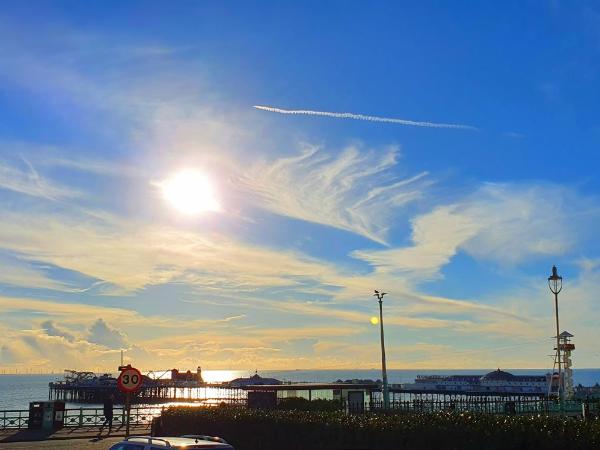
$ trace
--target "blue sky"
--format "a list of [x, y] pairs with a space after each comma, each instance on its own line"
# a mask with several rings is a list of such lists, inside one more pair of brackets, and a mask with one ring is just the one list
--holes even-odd
[[[205, 367], [213, 369], [378, 368], [378, 328], [369, 322], [377, 312], [372, 289], [388, 290], [384, 315], [390, 368], [548, 368], [554, 330], [552, 301], [545, 283], [553, 263], [566, 278], [561, 300], [561, 327], [576, 335], [575, 367], [599, 367], [596, 289], [600, 286], [600, 247], [594, 233], [600, 214], [597, 150], [599, 143], [600, 9], [592, 2], [412, 3], [404, 2], [39, 2], [3, 2], [0, 29], [0, 368], [58, 369], [67, 367], [115, 369], [122, 347], [132, 362], [144, 369]], [[166, 187], [182, 173], [195, 173], [208, 181], [211, 193], [193, 197], [216, 202], [218, 210], [185, 215], [166, 198]], [[345, 118], [312, 113], [295, 115], [255, 108], [255, 104], [284, 110], [355, 114]], [[429, 123], [424, 126], [365, 120], [364, 116]]]

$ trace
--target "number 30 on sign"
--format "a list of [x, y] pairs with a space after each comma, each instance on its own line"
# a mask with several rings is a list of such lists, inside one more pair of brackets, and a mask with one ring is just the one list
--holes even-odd
[[122, 392], [127, 393], [136, 391], [141, 386], [142, 382], [142, 376], [140, 371], [135, 368], [129, 367], [122, 370], [118, 378], [117, 383], [118, 387]]

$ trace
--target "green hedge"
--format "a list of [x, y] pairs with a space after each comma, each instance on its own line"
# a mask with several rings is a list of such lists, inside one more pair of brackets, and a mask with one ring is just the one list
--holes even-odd
[[282, 398], [278, 402], [277, 409], [284, 410], [316, 411], [338, 411], [343, 409], [342, 403], [338, 400], [332, 400], [320, 399], [310, 400], [299, 397]]
[[210, 408], [197, 408], [176, 407], [166, 410], [156, 422], [156, 435], [204, 434], [223, 437], [239, 450], [439, 450], [445, 449], [468, 450], [499, 450], [518, 449], [528, 450], [591, 449], [600, 448], [600, 421], [596, 419], [585, 422], [573, 419], [541, 416], [508, 416], [482, 415], [466, 413], [390, 414], [347, 415], [340, 412], [316, 412], [277, 410], [269, 411], [230, 407]]

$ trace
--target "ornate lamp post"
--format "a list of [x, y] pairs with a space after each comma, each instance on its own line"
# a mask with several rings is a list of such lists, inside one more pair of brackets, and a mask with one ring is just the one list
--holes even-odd
[[376, 291], [375, 289], [374, 294], [378, 299], [379, 307], [380, 338], [381, 342], [382, 366], [382, 376], [383, 384], [382, 391], [384, 403], [384, 409], [389, 409], [390, 403], [388, 381], [387, 377], [386, 360], [385, 353], [384, 334], [383, 325], [382, 302], [383, 296], [388, 293]]
[[556, 331], [556, 345], [558, 369], [558, 390], [559, 400], [562, 406], [564, 394], [562, 386], [561, 354], [560, 351], [560, 340], [558, 304], [558, 295], [562, 289], [562, 277], [558, 275], [556, 266], [552, 266], [552, 275], [548, 279], [549, 290], [554, 294], [555, 302]]

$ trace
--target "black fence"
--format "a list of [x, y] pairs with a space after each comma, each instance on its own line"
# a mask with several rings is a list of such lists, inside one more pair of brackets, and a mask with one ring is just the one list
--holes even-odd
[[320, 411], [332, 411], [339, 410], [354, 414], [374, 412], [401, 413], [427, 413], [444, 411], [449, 412], [468, 412], [486, 414], [524, 415], [553, 415], [588, 416], [592, 417], [600, 415], [600, 401], [566, 401], [561, 404], [557, 401], [545, 398], [541, 399], [531, 398], [524, 399], [502, 398], [467, 398], [448, 400], [426, 399], [417, 399], [402, 401], [392, 401], [386, 411], [382, 401], [365, 398], [360, 401], [336, 400], [311, 400], [298, 397], [294, 398], [278, 398], [275, 405], [248, 405], [252, 407], [271, 409], [292, 409]]

